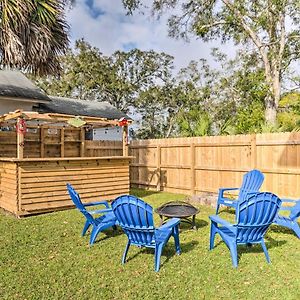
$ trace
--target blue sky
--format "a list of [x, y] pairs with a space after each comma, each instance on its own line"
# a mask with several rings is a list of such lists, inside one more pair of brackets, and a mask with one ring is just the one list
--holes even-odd
[[[166, 14], [159, 20], [154, 19], [149, 12], [144, 14], [137, 13], [133, 16], [126, 16], [126, 12], [123, 7], [121, 0], [82, 0], [77, 2], [74, 8], [67, 13], [67, 19], [71, 26], [71, 38], [72, 42], [82, 37], [93, 45], [99, 48], [102, 53], [109, 55], [118, 50], [122, 50], [127, 51], [136, 47], [142, 50], [148, 50], [152, 49], [158, 52], [165, 52], [174, 56], [176, 69], [186, 66], [190, 60], [196, 60], [201, 58], [205, 58], [212, 62], [210, 58], [210, 48], [221, 45], [217, 42], [208, 44], [194, 38], [188, 43], [182, 40], [176, 40], [168, 37], [167, 33], [168, 29], [166, 24], [167, 18]], [[231, 50], [226, 47], [227, 52]]]

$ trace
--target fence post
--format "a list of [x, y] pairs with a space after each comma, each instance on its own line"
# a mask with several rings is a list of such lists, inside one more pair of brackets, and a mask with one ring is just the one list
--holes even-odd
[[190, 147], [191, 155], [191, 195], [195, 195], [195, 145], [193, 142]]
[[251, 159], [251, 168], [254, 169], [257, 167], [257, 151], [256, 138], [256, 134], [252, 134], [251, 137], [251, 149], [250, 153]]
[[156, 151], [157, 149], [157, 191], [161, 191], [161, 147], [162, 146], [158, 145]]

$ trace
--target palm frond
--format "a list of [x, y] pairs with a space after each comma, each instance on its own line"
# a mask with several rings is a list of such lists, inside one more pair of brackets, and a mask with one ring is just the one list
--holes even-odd
[[0, 0], [0, 57], [2, 65], [26, 69], [38, 75], [59, 73], [61, 69], [58, 57], [66, 52], [69, 42], [68, 35], [69, 27], [65, 20], [64, 9], [67, 1], [57, 0]]

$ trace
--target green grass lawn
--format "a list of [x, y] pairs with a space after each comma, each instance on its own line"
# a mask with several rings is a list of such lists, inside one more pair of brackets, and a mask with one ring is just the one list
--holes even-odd
[[[215, 249], [208, 252], [209, 222], [208, 215], [215, 213], [213, 208], [201, 206], [197, 219], [198, 231], [190, 230], [187, 225], [182, 226], [180, 236], [182, 252], [180, 256], [175, 255], [174, 243], [171, 239], [163, 253], [160, 273], [154, 273], [154, 258], [153, 251], [132, 246], [129, 251], [127, 264], [121, 265], [121, 258], [127, 239], [120, 229], [116, 232], [110, 230], [99, 235], [93, 247], [88, 247], [89, 235], [81, 238], [80, 234], [84, 223], [84, 217], [75, 209], [18, 220], [11, 216], [0, 213], [0, 299], [202, 299], [300, 299], [300, 242], [292, 232], [273, 225], [266, 235], [266, 243], [273, 264], [267, 264], [260, 246], [247, 247], [239, 246], [239, 269], [232, 268], [230, 254], [224, 243], [217, 236]], [[184, 199], [184, 196], [165, 193], [154, 193], [137, 190], [131, 192], [156, 207], [165, 202], [176, 199]], [[222, 217], [232, 220], [234, 215], [228, 211], [220, 213]], [[158, 225], [159, 219], [156, 214], [155, 219]]]

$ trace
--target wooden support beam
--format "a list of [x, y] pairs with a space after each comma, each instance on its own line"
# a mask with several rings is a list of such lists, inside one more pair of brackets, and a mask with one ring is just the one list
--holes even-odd
[[45, 147], [44, 142], [45, 133], [44, 130], [45, 130], [43, 126], [41, 126], [40, 129], [40, 154], [41, 158], [44, 158], [45, 155], [44, 154], [45, 151], [43, 150], [45, 149], [44, 145]]
[[21, 171], [22, 173], [20, 166], [19, 168], [19, 164], [16, 164], [17, 176], [17, 186], [18, 190], [17, 191], [17, 205], [18, 211], [21, 211], [22, 207], [22, 191], [21, 187], [22, 183], [22, 175]]
[[24, 133], [26, 132], [22, 132], [21, 127], [23, 126], [22, 123], [23, 122], [22, 118], [18, 118], [17, 121], [17, 157], [18, 159], [22, 159], [23, 158], [24, 150]]
[[11, 112], [7, 114], [5, 114], [1, 116], [0, 117], [0, 122], [8, 121], [9, 120], [13, 119], [17, 119], [21, 117], [22, 115], [22, 111], [18, 110], [14, 111], [16, 112]]
[[60, 139], [61, 147], [61, 157], [64, 157], [65, 155], [65, 150], [64, 152], [65, 148], [64, 149], [65, 145], [64, 138], [65, 132], [65, 128], [63, 128], [65, 127], [61, 128], [61, 133], [60, 131], [61, 135], [61, 139], [60, 137], [61, 141]]
[[[75, 118], [75, 117], [79, 118], [89, 124], [93, 125], [95, 127], [99, 127], [116, 126], [120, 123], [119, 122], [118, 120], [110, 120], [106, 118], [93, 117], [89, 116], [78, 116], [66, 114], [52, 113], [40, 113], [31, 111], [27, 111], [17, 110], [18, 111], [8, 113], [4, 115], [0, 115], [0, 122], [8, 121], [13, 119], [22, 118], [26, 120], [39, 120], [51, 122], [65, 122], [67, 123], [71, 118]], [[133, 122], [131, 120], [127, 120], [128, 124]]]
[[81, 140], [80, 149], [80, 156], [83, 157], [85, 156], [85, 128], [83, 128], [85, 127], [81, 128], [80, 135], [80, 142]]
[[122, 127], [123, 129], [122, 135], [123, 147], [123, 156], [128, 156], [128, 125], [126, 125]]

